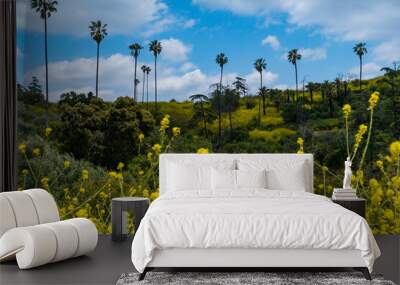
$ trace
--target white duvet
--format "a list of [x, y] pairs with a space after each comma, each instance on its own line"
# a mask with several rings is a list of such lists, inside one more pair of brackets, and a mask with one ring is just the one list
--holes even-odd
[[132, 244], [132, 261], [136, 269], [141, 273], [152, 258], [155, 249], [176, 248], [259, 248], [322, 249], [359, 249], [367, 267], [372, 271], [374, 261], [380, 254], [378, 246], [366, 221], [358, 215], [332, 202], [324, 196], [304, 192], [249, 189], [230, 192], [207, 193], [192, 191], [187, 191], [167, 193], [153, 202], [140, 224]]

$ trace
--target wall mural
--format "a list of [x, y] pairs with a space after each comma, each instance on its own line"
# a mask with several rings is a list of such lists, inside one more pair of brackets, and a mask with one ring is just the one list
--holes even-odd
[[[18, 0], [18, 89], [19, 189], [42, 187], [56, 197], [61, 218], [84, 217], [91, 218], [101, 232], [110, 233], [110, 201], [115, 196], [143, 196], [155, 200], [158, 196], [158, 155], [165, 152], [230, 153], [313, 153], [315, 160], [315, 192], [330, 197], [334, 187], [342, 187], [344, 176], [344, 162], [349, 158], [352, 174], [347, 170], [346, 183], [357, 189], [358, 196], [367, 199], [367, 219], [374, 233], [400, 233], [400, 72], [396, 61], [400, 55], [395, 49], [382, 49], [400, 41], [396, 28], [390, 34], [391, 18], [369, 25], [384, 25], [386, 32], [376, 36], [370, 26], [337, 26], [323, 19], [307, 24], [297, 13], [313, 13], [306, 9], [289, 11], [292, 7], [248, 7], [248, 12], [203, 0], [184, 3], [157, 0], [141, 1], [78, 1], [64, 1]], [[343, 23], [352, 19], [351, 12], [342, 11]], [[356, 12], [368, 18], [373, 8]], [[332, 10], [319, 12], [333, 18]], [[269, 8], [272, 14], [264, 13]]]

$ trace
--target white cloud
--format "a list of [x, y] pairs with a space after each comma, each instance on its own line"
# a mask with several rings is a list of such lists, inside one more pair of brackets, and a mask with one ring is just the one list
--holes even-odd
[[168, 38], [170, 39], [165, 39], [161, 40], [162, 48], [162, 50], [161, 57], [169, 61], [179, 62], [187, 60], [188, 54], [191, 52], [192, 48], [191, 46], [185, 44], [181, 41], [177, 39], [173, 38]]
[[262, 40], [262, 45], [270, 45], [272, 49], [277, 50], [280, 48], [280, 43], [277, 37], [273, 35], [268, 35], [267, 37]]
[[385, 42], [384, 42], [373, 48], [372, 52], [376, 60], [387, 62], [399, 61], [400, 59], [400, 39], [398, 40], [393, 40]]
[[190, 19], [186, 21], [185, 21], [182, 26], [184, 27], [182, 28], [191, 28], [198, 22], [194, 19]]
[[273, 23], [272, 18], [273, 13], [285, 13], [288, 17], [287, 22], [292, 25], [289, 30], [300, 27], [307, 27], [313, 29], [312, 33], [320, 33], [328, 37], [332, 37], [338, 40], [353, 41], [362, 41], [379, 40], [383, 43], [372, 49], [375, 60], [381, 60], [387, 62], [400, 59], [400, 33], [398, 32], [399, 22], [400, 1], [396, 0], [387, 0], [383, 1], [369, 0], [348, 0], [344, 1], [332, 0], [287, 0], [283, 1], [277, 0], [193, 0], [194, 3], [208, 9], [215, 10], [226, 10], [239, 15], [264, 17], [265, 21]]
[[302, 59], [317, 60], [322, 60], [327, 58], [327, 56], [325, 48], [300, 48], [298, 52], [302, 55]]
[[[145, 35], [150, 35], [163, 31], [173, 24], [177, 21], [175, 17], [171, 15], [166, 4], [160, 0], [142, 0], [138, 1], [126, 0], [118, 0], [118, 2], [106, 0], [86, 0], [82, 1], [72, 0], [62, 0], [58, 2], [57, 8], [58, 12], [54, 13], [49, 19], [49, 23], [48, 28], [50, 33], [70, 34], [80, 36], [85, 36], [89, 34], [88, 27], [90, 21], [99, 19], [103, 22], [108, 24], [108, 28], [109, 34], [116, 34], [131, 35], [138, 32]], [[31, 0], [19, 0], [17, 3], [17, 21], [18, 27], [29, 31], [38, 32], [43, 32], [43, 24], [37, 13], [34, 12], [30, 7]]]
[[[367, 79], [372, 78], [377, 76], [382, 75], [382, 71], [380, 71], [381, 68], [382, 67], [377, 64], [373, 62], [369, 62], [362, 65], [362, 75], [363, 79]], [[359, 74], [359, 66], [355, 66], [349, 69], [349, 73], [355, 75], [354, 78], [358, 78]]]
[[[260, 73], [255, 70], [252, 71], [252, 72], [244, 76], [244, 78], [248, 81], [246, 82], [249, 88], [250, 93], [256, 93], [259, 88], [260, 84]], [[270, 88], [273, 82], [275, 82], [278, 78], [278, 74], [268, 71], [264, 72], [263, 73], [263, 85], [267, 87], [268, 88]]]

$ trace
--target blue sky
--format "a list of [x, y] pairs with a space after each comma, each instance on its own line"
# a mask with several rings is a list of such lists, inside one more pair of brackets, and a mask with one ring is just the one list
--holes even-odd
[[[88, 27], [89, 21], [99, 19], [108, 24], [109, 34], [101, 44], [99, 94], [106, 100], [112, 100], [119, 96], [132, 95], [133, 71], [133, 62], [127, 46], [135, 41], [145, 46], [139, 57], [139, 65], [146, 64], [153, 67], [153, 59], [147, 48], [147, 43], [155, 38], [162, 41], [163, 49], [158, 66], [159, 92], [161, 100], [185, 100], [193, 93], [207, 93], [209, 85], [218, 81], [218, 67], [215, 63], [216, 54], [223, 51], [230, 59], [225, 68], [224, 83], [228, 84], [234, 81], [235, 76], [245, 77], [252, 92], [258, 87], [259, 77], [252, 67], [255, 58], [262, 57], [267, 61], [265, 86], [277, 88], [292, 88], [294, 84], [294, 67], [287, 62], [285, 53], [290, 49], [298, 48], [303, 57], [299, 64], [299, 79], [309, 81], [333, 80], [338, 75], [345, 77], [353, 76], [358, 70], [358, 60], [352, 51], [354, 44], [362, 40], [367, 43], [368, 52], [364, 60], [365, 78], [381, 74], [380, 68], [400, 59], [400, 37], [398, 32], [400, 1], [394, 0], [379, 1], [289, 0], [285, 1], [271, 0], [195, 0], [191, 1], [165, 0], [59, 0], [58, 12], [49, 19], [49, 84], [51, 100], [56, 101], [61, 93], [71, 90], [86, 92], [94, 90], [96, 45], [89, 35]], [[44, 86], [43, 21], [29, 8], [30, 0], [17, 0], [18, 28], [18, 80], [26, 85], [33, 75], [37, 76]], [[150, 81], [151, 95], [153, 85]]]

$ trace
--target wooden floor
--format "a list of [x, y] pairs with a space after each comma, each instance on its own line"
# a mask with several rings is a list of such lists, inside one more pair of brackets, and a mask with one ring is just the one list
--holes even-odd
[[[115, 284], [122, 273], [135, 271], [129, 256], [132, 238], [120, 243], [112, 242], [110, 236], [101, 235], [96, 250], [87, 256], [84, 256], [28, 270], [19, 270], [15, 262], [11, 262], [0, 264], [0, 285], [27, 284]], [[376, 261], [374, 271], [384, 275], [385, 279], [391, 280], [400, 285], [400, 236], [378, 236], [376, 238], [383, 255]]]

